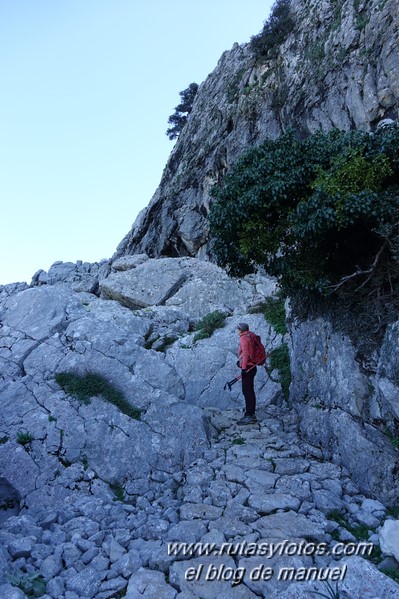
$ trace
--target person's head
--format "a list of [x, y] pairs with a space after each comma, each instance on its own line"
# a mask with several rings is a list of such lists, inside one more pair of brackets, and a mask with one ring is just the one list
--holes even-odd
[[240, 322], [242, 323], [238, 323], [237, 328], [237, 332], [240, 334], [244, 332], [250, 331], [249, 330], [249, 325], [246, 323]]

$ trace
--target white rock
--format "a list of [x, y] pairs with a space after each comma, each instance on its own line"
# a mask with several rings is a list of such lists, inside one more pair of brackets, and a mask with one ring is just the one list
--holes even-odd
[[395, 557], [396, 560], [399, 561], [399, 520], [387, 519], [379, 532], [380, 546], [383, 553], [387, 555]]

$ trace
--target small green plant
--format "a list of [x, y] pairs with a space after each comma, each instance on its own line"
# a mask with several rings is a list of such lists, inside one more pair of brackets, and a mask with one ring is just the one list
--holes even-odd
[[390, 516], [395, 519], [399, 519], [399, 506], [394, 507], [390, 508], [387, 511], [387, 516]]
[[284, 343], [270, 353], [270, 369], [272, 370], [277, 369], [279, 372], [280, 382], [283, 392], [285, 399], [288, 400], [289, 396], [289, 391], [291, 380], [290, 360], [289, 356], [288, 345]]
[[347, 49], [345, 48], [341, 48], [338, 53], [337, 56], [337, 61], [340, 65], [344, 61], [347, 55]]
[[0, 504], [0, 510], [5, 511], [14, 508], [17, 502], [15, 499], [4, 499]]
[[284, 335], [287, 331], [285, 319], [285, 302], [283, 298], [276, 298], [268, 297], [265, 301], [250, 309], [250, 312], [259, 312], [263, 314], [267, 322], [271, 324], [277, 333]]
[[51, 415], [48, 416], [48, 421], [51, 422], [57, 422], [57, 418]]
[[340, 525], [341, 526], [346, 527], [347, 523], [345, 517], [342, 513], [337, 510], [331, 510], [327, 515], [327, 519], [334, 521]]
[[3, 444], [5, 444], [9, 439], [9, 437], [5, 436], [4, 437], [0, 437], [0, 445]]
[[162, 343], [158, 346], [156, 348], [157, 351], [164, 352], [166, 351], [168, 347], [172, 345], [179, 338], [176, 336], [166, 336], [162, 338]]
[[344, 528], [354, 536], [358, 540], [367, 540], [369, 537], [369, 530], [367, 526], [363, 525], [351, 526], [347, 521], [344, 515], [337, 510], [332, 510], [327, 516], [328, 519], [337, 522], [340, 526]]
[[7, 574], [7, 577], [11, 585], [16, 587], [25, 593], [26, 597], [31, 598], [40, 597], [46, 594], [46, 588], [47, 582], [38, 572], [29, 574], [25, 572], [22, 570], [14, 570], [11, 574]]
[[321, 40], [317, 42], [312, 42], [306, 47], [305, 52], [305, 58], [310, 62], [315, 65], [319, 65], [323, 60], [325, 56], [324, 44]]
[[245, 444], [245, 442], [244, 438], [240, 437], [232, 439], [234, 440], [231, 442], [236, 445], [241, 445]]
[[357, 540], [367, 540], [369, 537], [369, 528], [365, 525], [362, 524], [357, 526], [352, 527], [351, 525], [347, 526], [347, 530], [356, 537]]
[[326, 593], [324, 593], [316, 591], [311, 591], [315, 594], [318, 595], [327, 599], [340, 599], [340, 593], [338, 589], [338, 583], [336, 583], [335, 590], [332, 586], [328, 581], [323, 582], [323, 583], [326, 589]]
[[115, 496], [114, 499], [115, 501], [119, 501], [123, 502], [125, 500], [124, 489], [122, 484], [118, 481], [111, 483], [109, 483], [110, 490], [111, 489]]
[[366, 27], [370, 20], [370, 17], [367, 15], [357, 15], [356, 18], [356, 28], [360, 30], [362, 30]]
[[388, 428], [385, 429], [385, 433], [389, 438], [391, 443], [394, 448], [399, 448], [399, 438], [395, 436], [393, 432]]
[[276, 469], [277, 465], [273, 458], [271, 457], [267, 459], [270, 461], [272, 468], [272, 472], [274, 473]]
[[24, 432], [20, 431], [17, 435], [16, 440], [17, 443], [23, 446], [25, 446], [31, 443], [34, 439], [34, 437], [28, 432]]
[[333, 540], [337, 541], [335, 542], [340, 542], [340, 535], [338, 531], [339, 530], [335, 530], [330, 533]]
[[364, 555], [364, 558], [367, 559], [373, 563], [377, 565], [383, 560], [383, 556], [382, 551], [379, 545], [373, 544], [373, 547], [370, 555]]
[[219, 311], [214, 311], [209, 314], [203, 317], [195, 326], [195, 330], [198, 331], [194, 337], [194, 342], [199, 341], [197, 340], [208, 338], [212, 335], [215, 330], [224, 326], [226, 316], [223, 312]]
[[140, 419], [141, 413], [140, 409], [133, 406], [126, 400], [122, 392], [114, 387], [101, 375], [96, 373], [90, 372], [84, 375], [80, 375], [72, 372], [63, 372], [55, 374], [55, 380], [65, 392], [88, 404], [92, 397], [101, 396], [108, 401], [117, 407], [124, 413], [130, 417], [136, 419]]
[[175, 342], [179, 338], [176, 336], [166, 336], [168, 335], [162, 337], [159, 335], [153, 338], [147, 338], [144, 346], [146, 350], [154, 348], [156, 351], [165, 352], [167, 348]]

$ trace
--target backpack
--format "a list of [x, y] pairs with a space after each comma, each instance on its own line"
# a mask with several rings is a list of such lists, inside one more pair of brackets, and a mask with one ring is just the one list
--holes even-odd
[[265, 348], [261, 341], [260, 336], [250, 331], [249, 330], [248, 335], [251, 341], [252, 349], [250, 356], [251, 360], [257, 365], [264, 365], [266, 361], [267, 356]]

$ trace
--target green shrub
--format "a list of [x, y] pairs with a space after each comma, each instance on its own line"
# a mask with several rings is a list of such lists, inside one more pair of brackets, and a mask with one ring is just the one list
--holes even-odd
[[72, 372], [63, 372], [55, 374], [55, 380], [66, 393], [75, 397], [86, 404], [89, 403], [91, 398], [97, 396], [101, 396], [106, 400], [118, 407], [121, 411], [130, 417], [136, 419], [140, 419], [141, 411], [137, 408], [131, 405], [125, 398], [122, 392], [111, 385], [102, 375], [91, 372], [84, 375], [80, 375]]
[[276, 369], [279, 373], [280, 382], [283, 392], [285, 399], [288, 400], [289, 398], [289, 391], [291, 380], [290, 360], [288, 348], [288, 345], [285, 343], [270, 352], [270, 369], [272, 370]]
[[367, 526], [362, 524], [355, 526], [351, 526], [347, 521], [344, 515], [337, 510], [332, 510], [327, 516], [328, 519], [337, 522], [340, 526], [348, 531], [358, 540], [367, 540], [369, 537], [369, 530]]
[[30, 433], [19, 431], [16, 438], [17, 443], [24, 446], [30, 444], [34, 439], [34, 438]]
[[156, 351], [163, 352], [178, 339], [178, 336], [167, 336], [169, 335], [163, 336], [159, 335], [151, 339], [149, 335], [144, 345], [145, 349], [155, 349]]
[[387, 512], [387, 516], [390, 516], [395, 519], [399, 519], [399, 506], [395, 506], [397, 507], [388, 508]]
[[110, 490], [111, 489], [115, 496], [114, 500], [123, 502], [125, 498], [123, 485], [120, 482], [116, 481], [117, 482], [109, 483]]
[[245, 444], [245, 439], [241, 437], [237, 437], [232, 440], [232, 443], [236, 445], [241, 445]]
[[[301, 141], [291, 132], [274, 141], [270, 140], [246, 151], [232, 167], [221, 184], [214, 187], [212, 193], [214, 200], [209, 214], [212, 252], [217, 262], [234, 276], [242, 276], [256, 271], [260, 265], [271, 275], [276, 276], [284, 295], [290, 296], [295, 314], [306, 316], [306, 305], [328, 306], [332, 314], [347, 321], [342, 326], [351, 333], [355, 329], [369, 339], [383, 334], [386, 324], [396, 319], [399, 303], [399, 126], [388, 126], [371, 134], [359, 131], [319, 133]], [[366, 346], [368, 341], [359, 339]]]
[[283, 335], [287, 333], [287, 328], [285, 320], [285, 303], [284, 299], [270, 297], [255, 307], [249, 310], [250, 313], [259, 312], [263, 314], [267, 322], [271, 324], [276, 332]]
[[194, 336], [194, 342], [199, 341], [197, 340], [208, 338], [212, 335], [215, 330], [224, 326], [226, 316], [223, 312], [219, 311], [215, 311], [205, 316], [195, 325], [195, 330], [199, 332]]
[[250, 48], [257, 59], [262, 57], [273, 58], [277, 56], [278, 47], [285, 41], [294, 28], [295, 23], [292, 16], [290, 8], [290, 0], [277, 0], [273, 6], [271, 12], [269, 19], [265, 22], [262, 31], [258, 34], [252, 37], [250, 41]]
[[16, 587], [24, 592], [26, 597], [31, 598], [40, 597], [46, 594], [46, 588], [47, 582], [38, 572], [29, 574], [21, 570], [16, 569], [11, 574], [7, 574], [7, 577], [11, 585]]
[[18, 504], [18, 500], [16, 499], [1, 499], [0, 497], [0, 510], [5, 511], [12, 509]]
[[272, 457], [267, 458], [270, 463], [272, 468], [272, 472], [274, 473], [276, 469], [277, 465], [275, 461]]
[[327, 515], [327, 519], [334, 521], [344, 528], [347, 524], [345, 516], [340, 512], [337, 510], [331, 510]]
[[179, 337], [173, 335], [171, 336], [166, 336], [162, 338], [162, 343], [158, 346], [156, 348], [157, 351], [162, 352], [166, 352], [167, 348], [171, 346], [178, 338]]

